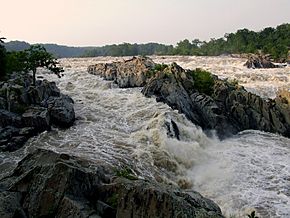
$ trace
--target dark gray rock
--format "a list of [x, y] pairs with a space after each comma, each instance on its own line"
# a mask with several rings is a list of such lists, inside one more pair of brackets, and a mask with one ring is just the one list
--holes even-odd
[[[257, 68], [275, 68], [279, 67], [279, 66], [272, 63], [267, 56], [255, 55], [253, 55], [249, 57], [247, 61], [244, 65], [248, 68], [256, 69]], [[281, 68], [284, 65], [280, 65]]]
[[[17, 210], [26, 212], [26, 217], [126, 217], [130, 217], [134, 218], [143, 217], [169, 217], [204, 217], [219, 218], [223, 217], [219, 208], [214, 202], [203, 197], [196, 192], [186, 193], [175, 187], [158, 184], [155, 182], [140, 180], [130, 180], [114, 176], [114, 170], [103, 162], [90, 162], [64, 154], [58, 154], [51, 151], [41, 150], [36, 150], [25, 157], [11, 174], [0, 181], [1, 193], [14, 192], [16, 196], [21, 196], [21, 201], [16, 197], [8, 202], [15, 202], [16, 208], [11, 205], [11, 211]], [[3, 215], [9, 217], [10, 212], [4, 211]]]
[[68, 127], [74, 124], [75, 117], [73, 105], [73, 100], [69, 97], [61, 94], [55, 83], [44, 80], [43, 81], [37, 80], [35, 86], [32, 86], [32, 77], [27, 74], [19, 72], [11, 75], [11, 77], [8, 81], [0, 83], [0, 127], [13, 126], [16, 128], [22, 128], [20, 132], [19, 131], [15, 132], [11, 135], [11, 131], [5, 130], [9, 137], [3, 136], [6, 134], [0, 134], [0, 140], [1, 146], [0, 150], [5, 151], [13, 151], [24, 145], [29, 138], [45, 130], [50, 130], [51, 123], [60, 127]]
[[10, 111], [0, 109], [0, 127], [4, 127], [10, 125], [12, 125], [18, 127], [22, 126], [21, 117], [20, 115], [12, 112], [8, 112]]
[[21, 204], [22, 194], [19, 192], [1, 191], [0, 194], [0, 217], [3, 218], [25, 218], [27, 217], [21, 206]]
[[167, 104], [171, 107], [186, 115], [186, 117], [194, 123], [200, 126], [205, 130], [216, 130], [217, 135], [221, 138], [227, 137], [247, 129], [254, 129], [277, 133], [290, 137], [290, 108], [288, 100], [284, 98], [279, 100], [263, 99], [256, 95], [246, 91], [243, 87], [231, 84], [226, 81], [220, 80], [214, 77], [215, 82], [213, 88], [214, 93], [210, 96], [200, 92], [195, 89], [195, 81], [190, 77], [190, 73], [175, 64], [173, 64], [162, 71], [158, 72], [147, 82], [142, 91], [143, 94], [148, 97], [155, 96], [157, 101], [163, 102]]
[[46, 103], [50, 116], [52, 124], [53, 124], [60, 127], [68, 127], [72, 125], [74, 123], [75, 119], [75, 114], [73, 105], [73, 101], [70, 97], [65, 95], [61, 95], [60, 97], [50, 97]]
[[22, 114], [22, 121], [25, 127], [33, 127], [38, 131], [40, 132], [51, 129], [50, 128], [50, 119], [49, 114], [47, 109], [42, 107], [32, 107], [30, 108]]

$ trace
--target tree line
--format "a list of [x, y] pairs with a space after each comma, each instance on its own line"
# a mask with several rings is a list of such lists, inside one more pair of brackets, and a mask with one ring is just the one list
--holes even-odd
[[[208, 41], [202, 41], [198, 39], [188, 40], [190, 39], [185, 39], [178, 42], [176, 46], [156, 43], [136, 44], [124, 43], [116, 45], [116, 44], [99, 47], [76, 47], [62, 46], [54, 44], [41, 44], [49, 52], [58, 58], [65, 57], [86, 57], [109, 56], [124, 56], [147, 55], [186, 55], [209, 56], [215, 56], [225, 54], [257, 53], [270, 54], [274, 60], [284, 60], [288, 58], [290, 46], [290, 24], [282, 24], [275, 28], [269, 27], [257, 32], [246, 29], [241, 29], [234, 33], [227, 33], [222, 37], [217, 39], [213, 38]], [[29, 48], [29, 44], [24, 42], [15, 41], [6, 43], [5, 46], [8, 51], [17, 51]]]
[[125, 43], [117, 45], [109, 45], [92, 49], [86, 51], [83, 56], [89, 57], [102, 56], [122, 56], [145, 55], [186, 55], [209, 56], [215, 56], [225, 54], [257, 53], [270, 54], [274, 60], [287, 59], [290, 47], [290, 24], [283, 24], [276, 27], [277, 28], [268, 27], [258, 32], [251, 31], [247, 29], [241, 29], [234, 33], [225, 34], [224, 37], [216, 39], [213, 38], [208, 42], [195, 39], [191, 41], [187, 39], [178, 42], [176, 46], [159, 44], [158, 43], [134, 44]]

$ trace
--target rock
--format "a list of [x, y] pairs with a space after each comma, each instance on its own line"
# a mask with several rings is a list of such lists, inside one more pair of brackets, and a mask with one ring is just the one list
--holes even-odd
[[0, 98], [0, 109], [7, 109], [7, 102], [5, 98], [1, 97]]
[[[213, 92], [211, 96], [200, 92], [195, 87], [196, 81], [190, 76], [190, 72], [183, 69], [175, 64], [172, 65], [157, 73], [147, 82], [142, 91], [143, 94], [148, 97], [155, 96], [157, 101], [163, 102], [167, 104], [171, 107], [186, 115], [186, 117], [194, 123], [200, 126], [205, 130], [215, 130], [218, 136], [221, 138], [227, 137], [247, 129], [254, 129], [281, 134], [290, 138], [290, 120], [289, 107], [284, 104], [279, 103], [270, 99], [266, 100], [256, 95], [246, 91], [243, 87], [233, 85], [226, 81], [214, 78]], [[286, 98], [280, 101], [288, 102]]]
[[248, 68], [256, 69], [257, 68], [275, 68], [279, 67], [271, 62], [267, 57], [268, 56], [264, 56], [258, 55], [260, 56], [253, 55], [249, 57], [247, 61], [244, 65], [245, 66]]
[[25, 216], [30, 217], [130, 217], [136, 218], [140, 217], [206, 217], [219, 218], [223, 217], [220, 208], [212, 201], [203, 197], [196, 192], [186, 193], [173, 186], [162, 185], [152, 181], [136, 180], [131, 180], [114, 176], [114, 170], [103, 162], [92, 162], [64, 154], [58, 154], [51, 151], [39, 149], [29, 154], [21, 161], [11, 174], [0, 181], [1, 195], [12, 195], [11, 199], [3, 200], [10, 210], [0, 209], [2, 213], [2, 217], [10, 217], [18, 211], [25, 211]]
[[25, 218], [27, 217], [21, 206], [21, 200], [22, 194], [19, 192], [2, 191], [1, 193], [0, 191], [0, 217], [3, 218]]
[[12, 136], [14, 137], [10, 138], [9, 142], [5, 143], [7, 144], [5, 145], [1, 148], [0, 149], [0, 150], [4, 151], [8, 151], [11, 152], [15, 151], [19, 149], [24, 145], [28, 138], [24, 136]]
[[20, 130], [18, 130], [20, 129], [13, 126], [7, 126], [3, 128], [0, 127], [0, 142], [1, 140], [0, 144], [1, 146], [7, 144], [7, 143], [13, 136], [17, 136], [18, 135]]
[[21, 117], [21, 116], [15, 113], [10, 112], [6, 110], [0, 109], [0, 127], [4, 127], [9, 125], [13, 125], [12, 124], [17, 127], [18, 127], [22, 126]]
[[39, 133], [46, 130], [50, 130], [50, 125], [53, 124], [62, 127], [68, 127], [72, 125], [75, 119], [73, 104], [73, 100], [69, 97], [61, 94], [55, 83], [44, 80], [43, 81], [37, 80], [35, 86], [32, 86], [32, 76], [21, 72], [12, 74], [10, 80], [0, 83], [0, 127], [13, 126], [13, 128], [22, 129], [15, 132], [11, 135], [7, 129], [1, 130], [6, 132], [10, 137], [3, 137], [4, 133], [0, 134], [0, 150], [5, 151], [13, 151], [24, 145], [28, 138], [34, 136]]
[[3, 128], [0, 127], [0, 151], [7, 151], [11, 152], [16, 150], [22, 147], [28, 139], [28, 138], [33, 136], [37, 134], [37, 131], [33, 128], [28, 127], [19, 129], [13, 126], [7, 126]]
[[167, 104], [171, 107], [186, 115], [187, 118], [204, 129], [213, 129], [217, 130], [217, 133], [221, 138], [238, 132], [236, 127], [229, 120], [227, 116], [223, 115], [220, 109], [211, 97], [198, 92], [195, 88], [194, 83], [195, 83], [189, 72], [186, 71], [176, 64], [172, 64], [172, 65], [160, 72], [157, 72], [154, 77], [151, 78], [144, 87], [142, 91], [143, 94], [148, 97], [155, 96], [157, 101], [163, 102]]
[[70, 97], [65, 95], [61, 95], [60, 97], [49, 97], [48, 101], [46, 102], [47, 106], [50, 116], [52, 124], [53, 124], [60, 127], [68, 127], [72, 125], [74, 123], [75, 119], [75, 114], [73, 105], [73, 101]]
[[22, 120], [25, 126], [29, 127], [33, 127], [39, 132], [40, 132], [51, 129], [50, 128], [50, 119], [49, 114], [47, 109], [42, 107], [32, 107], [30, 108], [22, 114]]
[[233, 123], [236, 123], [235, 127], [238, 127], [238, 132], [247, 129], [255, 129], [270, 132], [282, 134], [283, 136], [290, 137], [290, 114], [283, 110], [280, 104], [275, 100], [267, 99], [263, 99], [256, 95], [246, 91], [243, 87], [234, 87], [228, 83], [218, 79], [215, 83], [213, 98], [218, 105], [221, 111], [231, 119]]
[[144, 57], [132, 57], [134, 58], [121, 62], [116, 62], [108, 64], [100, 63], [101, 64], [92, 65], [88, 67], [88, 72], [92, 74], [100, 76], [107, 80], [113, 80], [120, 88], [139, 87], [143, 87], [150, 76], [150, 71], [154, 68], [155, 64], [150, 58]]

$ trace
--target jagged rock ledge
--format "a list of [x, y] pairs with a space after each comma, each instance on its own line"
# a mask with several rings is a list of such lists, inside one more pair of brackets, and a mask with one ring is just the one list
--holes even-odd
[[256, 69], [261, 68], [279, 68], [287, 66], [287, 63], [281, 64], [275, 64], [270, 60], [270, 56], [264, 55], [252, 55], [248, 56], [247, 62], [243, 65], [246, 66], [248, 68]]
[[38, 80], [35, 86], [32, 85], [32, 76], [22, 73], [14, 73], [8, 81], [0, 82], [0, 151], [14, 151], [22, 147], [29, 138], [38, 134], [46, 130], [50, 130], [52, 125], [63, 128], [69, 127], [74, 123], [75, 115], [73, 105], [73, 100], [68, 96], [61, 94], [59, 90], [54, 82], [49, 82], [46, 80]]
[[170, 217], [186, 217], [199, 218], [203, 217], [214, 218], [223, 218], [220, 208], [212, 201], [203, 197], [198, 193], [193, 191], [185, 192], [173, 186], [162, 185], [152, 181], [147, 181], [133, 177], [133, 179], [118, 177], [114, 169], [103, 162], [92, 162], [64, 154], [58, 154], [51, 151], [38, 149], [28, 155], [22, 160], [11, 174], [0, 181], [0, 217], [4, 217], [8, 218], [17, 217], [23, 218], [30, 217], [76, 217], [83, 218], [87, 217], [126, 218], [152, 217], [157, 218]]
[[[186, 70], [174, 63], [169, 66], [155, 64], [151, 59], [142, 57], [133, 57], [135, 58], [122, 62], [118, 62], [107, 64], [98, 64], [89, 66], [88, 72], [92, 74], [99, 75], [107, 80], [112, 80], [121, 87], [126, 88], [140, 86], [144, 86], [142, 92], [147, 97], [155, 96], [157, 101], [163, 102], [182, 113], [195, 124], [199, 125], [205, 130], [215, 130], [219, 137], [223, 138], [247, 129], [253, 129], [276, 133], [290, 138], [290, 102], [278, 96], [276, 99], [264, 99], [254, 94], [247, 91], [241, 86], [237, 84], [222, 80], [213, 75], [210, 76], [213, 82], [209, 92], [205, 92], [201, 84], [193, 78], [196, 73], [205, 73], [196, 71]], [[204, 80], [203, 83], [208, 87], [208, 81]]]

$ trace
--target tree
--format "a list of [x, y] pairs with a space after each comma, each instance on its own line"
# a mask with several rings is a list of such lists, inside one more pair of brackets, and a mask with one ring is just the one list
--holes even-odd
[[4, 77], [5, 79], [6, 71], [6, 50], [4, 46], [1, 44], [5, 42], [2, 40], [6, 39], [4, 37], [0, 37], [0, 79], [1, 81]]
[[27, 71], [32, 71], [33, 75], [33, 85], [35, 85], [37, 68], [40, 67], [46, 68], [55, 74], [60, 78], [60, 73], [64, 71], [62, 67], [56, 66], [60, 63], [51, 55], [53, 54], [48, 53], [44, 47], [40, 45], [33, 45], [28, 49], [24, 50], [24, 56], [25, 54], [24, 61], [24, 70]]
[[0, 43], [4, 43], [3, 39], [4, 40], [7, 38], [1, 37], [0, 37]]

